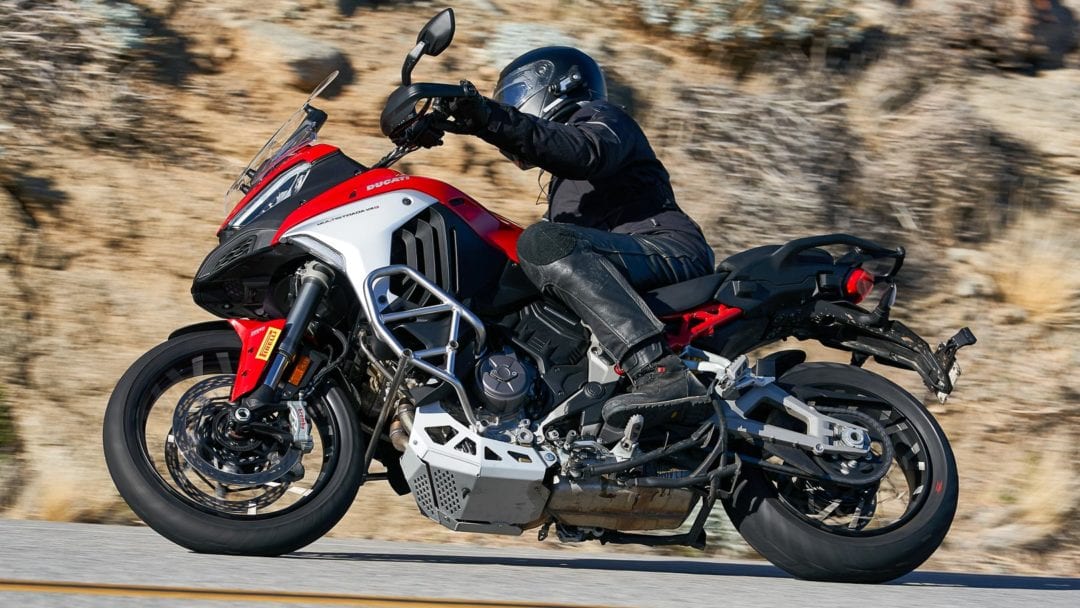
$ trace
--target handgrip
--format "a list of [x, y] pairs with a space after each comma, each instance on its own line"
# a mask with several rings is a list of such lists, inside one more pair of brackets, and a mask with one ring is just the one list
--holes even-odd
[[809, 249], [833, 245], [845, 245], [857, 248], [873, 258], [879, 258], [892, 257], [896, 259], [896, 263], [887, 276], [894, 276], [901, 266], [906, 252], [902, 247], [890, 249], [866, 239], [843, 233], [820, 235], [792, 240], [782, 246], [770, 256], [772, 265], [775, 269], [779, 269], [791, 259], [800, 253]]

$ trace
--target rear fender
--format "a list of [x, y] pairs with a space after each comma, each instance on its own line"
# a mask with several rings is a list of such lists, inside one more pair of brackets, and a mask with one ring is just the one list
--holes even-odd
[[917, 371], [929, 389], [937, 393], [942, 400], [952, 392], [959, 370], [955, 363], [958, 349], [976, 343], [976, 338], [968, 328], [964, 328], [934, 350], [915, 332], [899, 321], [883, 320], [877, 323], [867, 323], [867, 312], [856, 307], [818, 301], [810, 313], [809, 335], [799, 335], [801, 339], [809, 338], [816, 339], [826, 346], [852, 352], [854, 363], [858, 364], [870, 357], [881, 364]]
[[778, 378], [792, 368], [806, 361], [807, 355], [804, 351], [795, 349], [789, 349], [776, 352], [768, 355], [758, 360], [755, 366], [755, 373], [760, 376]]
[[245, 319], [231, 319], [226, 322], [236, 331], [242, 342], [240, 361], [230, 400], [235, 402], [256, 388], [264, 374], [278, 339], [285, 324], [286, 319], [275, 319], [267, 321], [261, 321]]

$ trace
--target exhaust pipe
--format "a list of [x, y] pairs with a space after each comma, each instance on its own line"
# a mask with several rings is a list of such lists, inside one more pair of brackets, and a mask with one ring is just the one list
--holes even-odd
[[394, 447], [400, 452], [405, 452], [408, 443], [408, 439], [413, 426], [415, 405], [404, 399], [399, 403], [395, 413], [396, 416], [389, 429], [389, 438]]

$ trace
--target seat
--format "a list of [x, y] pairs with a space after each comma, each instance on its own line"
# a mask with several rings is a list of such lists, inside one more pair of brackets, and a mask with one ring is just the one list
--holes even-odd
[[769, 257], [781, 247], [780, 245], [765, 245], [760, 246], [734, 254], [725, 259], [718, 264], [717, 270], [738, 274], [739, 271], [763, 260]]
[[717, 273], [654, 289], [640, 294], [644, 301], [653, 313], [660, 317], [665, 317], [681, 313], [707, 303], [711, 300], [729, 273], [725, 270]]

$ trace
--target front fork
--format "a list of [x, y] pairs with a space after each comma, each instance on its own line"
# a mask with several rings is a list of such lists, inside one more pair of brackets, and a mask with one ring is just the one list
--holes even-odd
[[[243, 408], [253, 410], [265, 405], [277, 403], [280, 397], [278, 387], [285, 372], [294, 361], [300, 342], [321, 300], [329, 290], [334, 274], [329, 267], [314, 261], [308, 263], [298, 271], [300, 284], [294, 304], [284, 320], [274, 320], [261, 324], [249, 321], [238, 321], [232, 322], [243, 340], [242, 357], [231, 399], [235, 404], [242, 400]], [[263, 377], [262, 383], [258, 384], [258, 377]]]

